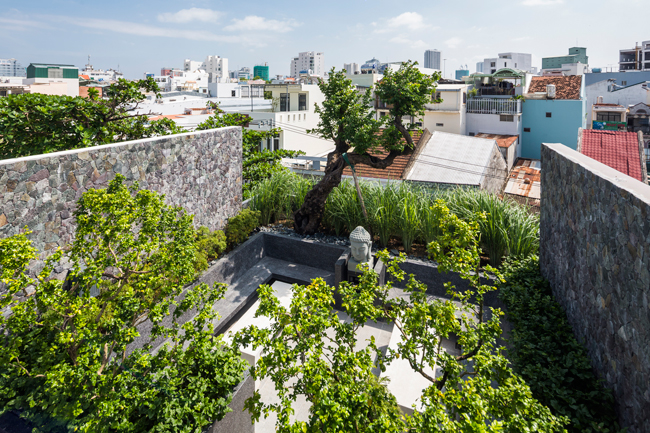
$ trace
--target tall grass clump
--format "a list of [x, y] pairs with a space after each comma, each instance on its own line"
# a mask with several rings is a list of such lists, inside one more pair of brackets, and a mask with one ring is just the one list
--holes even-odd
[[397, 190], [397, 193], [399, 202], [397, 216], [398, 231], [401, 237], [404, 248], [406, 252], [410, 252], [413, 243], [420, 232], [420, 210], [423, 204], [417, 187], [402, 182]]
[[303, 203], [306, 193], [311, 189], [314, 181], [295, 174], [289, 171], [280, 171], [256, 185], [251, 192], [251, 203], [250, 208], [260, 212], [260, 221], [262, 225], [267, 225], [280, 219], [287, 218], [291, 218], [294, 211], [298, 209]]
[[368, 189], [369, 194], [367, 196], [366, 204], [371, 227], [371, 232], [378, 236], [380, 244], [383, 248], [387, 247], [391, 236], [397, 233], [397, 225], [396, 216], [399, 204], [397, 188], [395, 183], [389, 183], [386, 187], [376, 184]]
[[524, 257], [537, 252], [539, 247], [539, 220], [537, 216], [529, 213], [525, 207], [511, 200], [500, 199], [497, 195], [474, 189], [463, 189], [459, 188], [447, 195], [446, 199], [449, 209], [462, 219], [469, 220], [474, 219], [476, 214], [482, 212], [486, 213], [486, 219], [479, 222], [482, 249], [489, 255], [491, 265], [499, 266], [504, 256]]
[[368, 226], [363, 214], [355, 186], [351, 183], [343, 180], [329, 195], [325, 204], [324, 219], [335, 231], [337, 235], [354, 230], [359, 225], [364, 226], [367, 230]]

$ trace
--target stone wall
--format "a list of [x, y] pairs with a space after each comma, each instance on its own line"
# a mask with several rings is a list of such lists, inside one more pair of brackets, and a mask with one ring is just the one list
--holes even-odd
[[585, 344], [595, 371], [615, 393], [618, 414], [622, 425], [631, 433], [650, 432], [650, 426], [650, 206], [650, 187], [636, 180], [560, 144], [544, 144], [542, 150], [541, 194], [540, 262], [542, 274], [550, 281], [555, 297], [564, 308], [577, 338]]
[[[125, 176], [129, 185], [138, 180], [140, 188], [154, 190], [165, 194], [167, 204], [183, 206], [194, 218], [195, 226], [204, 225], [214, 230], [223, 228], [228, 218], [236, 214], [241, 209], [242, 187], [242, 134], [239, 126], [126, 142], [9, 160], [0, 160], [0, 238], [19, 233], [26, 225], [32, 232], [30, 238], [44, 259], [56, 249], [72, 241], [74, 233], [73, 211], [80, 196], [90, 188], [104, 188], [118, 172]], [[35, 264], [34, 271], [40, 270], [41, 262]]]

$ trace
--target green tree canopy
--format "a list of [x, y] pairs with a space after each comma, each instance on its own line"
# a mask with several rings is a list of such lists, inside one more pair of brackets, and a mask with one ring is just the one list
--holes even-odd
[[97, 91], [90, 91], [90, 98], [37, 94], [18, 94], [0, 98], [0, 159], [13, 158], [92, 146], [183, 132], [172, 120], [165, 118], [153, 121], [149, 120], [149, 114], [137, 114], [133, 113], [145, 99], [143, 92], [158, 92], [158, 87], [153, 78], [149, 77], [145, 80], [129, 81], [122, 79], [105, 89], [106, 98], [97, 98]]
[[[201, 283], [184, 292], [184, 287], [194, 279], [193, 261], [195, 253], [192, 217], [179, 208], [165, 205], [162, 196], [154, 192], [129, 190], [119, 174], [105, 190], [88, 190], [78, 202], [75, 217], [77, 226], [74, 241], [65, 254], [73, 266], [65, 282], [49, 278], [52, 268], [63, 254], [60, 250], [48, 259], [46, 267], [34, 281], [26, 277], [23, 271], [36, 254], [24, 234], [0, 240], [0, 266], [2, 281], [10, 289], [2, 298], [2, 306], [12, 308], [10, 317], [0, 316], [3, 341], [0, 347], [0, 412], [16, 409], [42, 432], [64, 426], [86, 432], [196, 432], [227, 414], [233, 387], [242, 380], [244, 367], [238, 351], [213, 335], [214, 302], [224, 295], [225, 285], [217, 284], [211, 288]], [[136, 343], [144, 326], [151, 329], [151, 336]], [[28, 297], [22, 302], [16, 302], [12, 296], [21, 291]], [[181, 316], [196, 311], [193, 321], [183, 323]], [[155, 340], [165, 342], [152, 353]], [[31, 297], [27, 291], [29, 285], [36, 289]]]

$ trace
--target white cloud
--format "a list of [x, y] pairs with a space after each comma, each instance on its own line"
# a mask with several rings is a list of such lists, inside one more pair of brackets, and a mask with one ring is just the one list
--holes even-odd
[[565, 1], [563, 0], [525, 0], [520, 4], [527, 6], [545, 6], [550, 5], [561, 4]]
[[394, 43], [407, 45], [413, 48], [423, 48], [427, 47], [427, 44], [422, 40], [412, 40], [401, 36], [397, 36], [390, 39], [389, 42]]
[[403, 27], [408, 27], [414, 30], [420, 29], [425, 27], [423, 16], [416, 12], [405, 12], [398, 16], [390, 19], [387, 21], [387, 25], [392, 28]]
[[40, 22], [31, 20], [16, 19], [4, 18], [0, 18], [0, 22], [2, 25], [0, 29], [2, 30], [21, 31], [33, 30], [34, 28], [39, 29], [51, 29], [51, 27], [44, 24]]
[[444, 43], [450, 48], [455, 48], [463, 42], [461, 38], [455, 37], [451, 37], [453, 38], [447, 39]]
[[372, 26], [376, 28], [375, 33], [394, 33], [397, 29], [404, 30], [420, 30], [430, 27], [425, 24], [423, 16], [416, 12], [406, 12], [394, 17], [386, 20], [384, 24], [379, 24], [375, 22], [371, 23]]
[[191, 8], [189, 9], [183, 9], [173, 13], [164, 13], [158, 15], [158, 20], [162, 22], [181, 23], [187, 23], [192, 21], [211, 22], [215, 22], [222, 16], [222, 12], [215, 11], [210, 9], [196, 8]]
[[106, 30], [121, 33], [139, 36], [180, 38], [199, 41], [224, 42], [234, 42], [255, 43], [239, 36], [228, 36], [218, 35], [207, 31], [189, 30], [182, 30], [159, 27], [132, 22], [114, 20], [94, 19], [81, 19], [66, 17], [53, 17], [60, 22], [62, 21], [71, 24], [96, 30]]
[[233, 24], [224, 27], [224, 31], [267, 31], [281, 33], [289, 32], [301, 24], [292, 19], [283, 21], [275, 20], [269, 20], [263, 17], [251, 15], [252, 16], [247, 16], [243, 19], [233, 19]]

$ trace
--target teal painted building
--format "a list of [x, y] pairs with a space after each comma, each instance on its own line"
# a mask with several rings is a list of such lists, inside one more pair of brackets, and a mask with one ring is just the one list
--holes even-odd
[[258, 76], [264, 80], [269, 82], [269, 66], [265, 66], [259, 65], [258, 66], [254, 66], [253, 71], [253, 77], [257, 77]]
[[[522, 143], [521, 158], [541, 159], [541, 143], [561, 143], [575, 150], [577, 146], [578, 132], [579, 128], [586, 128], [587, 110], [584, 81], [581, 76], [572, 76], [568, 77], [534, 77], [525, 101], [522, 105]], [[554, 84], [556, 88], [556, 97], [552, 99], [540, 94], [546, 91], [546, 84]]]
[[581, 47], [573, 47], [569, 49], [569, 54], [564, 56], [560, 56], [548, 57], [542, 58], [542, 69], [554, 69], [561, 68], [562, 64], [581, 63], [587, 65], [588, 63], [588, 57], [586, 53], [587, 48]]
[[55, 78], [78, 79], [79, 75], [78, 67], [72, 65], [52, 64], [47, 64], [31, 63], [26, 70], [26, 78]]
[[462, 78], [470, 75], [470, 71], [467, 69], [461, 69], [455, 71], [455, 79], [458, 80], [462, 80]]

